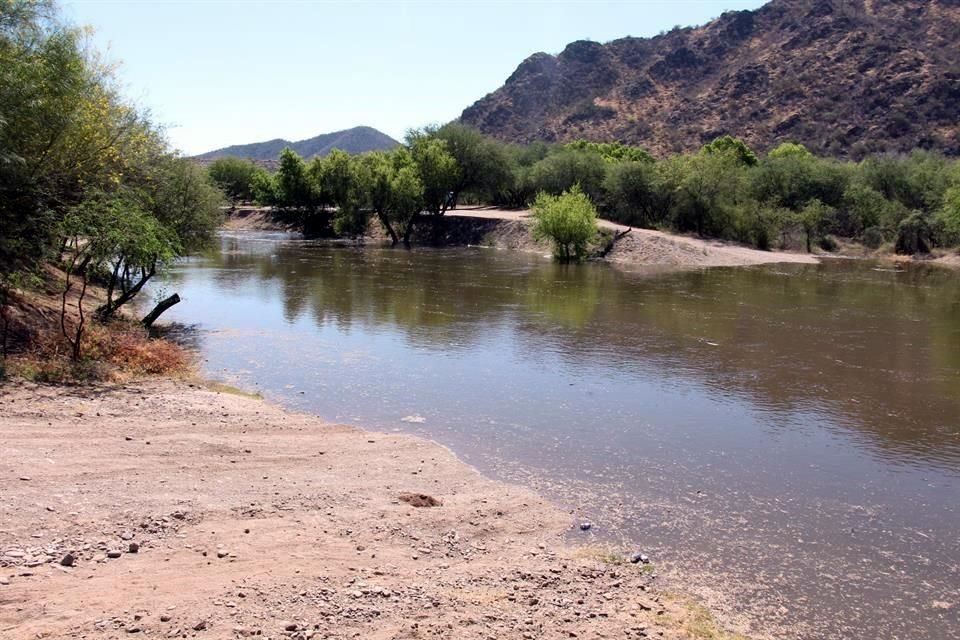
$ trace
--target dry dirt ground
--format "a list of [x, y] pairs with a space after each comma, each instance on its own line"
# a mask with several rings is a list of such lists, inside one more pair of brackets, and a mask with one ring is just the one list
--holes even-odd
[[369, 432], [324, 423], [315, 417], [289, 413], [260, 400], [177, 381], [156, 380], [118, 386], [57, 387], [10, 381], [0, 391], [0, 638], [242, 638], [666, 638], [719, 637], [697, 611], [656, 591], [649, 565], [622, 560], [623, 556], [565, 542], [579, 523], [528, 490], [488, 481], [440, 445], [410, 436]]

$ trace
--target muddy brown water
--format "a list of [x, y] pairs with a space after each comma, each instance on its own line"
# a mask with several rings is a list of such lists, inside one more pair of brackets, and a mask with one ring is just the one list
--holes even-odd
[[479, 249], [424, 250], [324, 247], [277, 233], [224, 235], [218, 249], [173, 268], [162, 287], [184, 298], [168, 318], [191, 328], [208, 375], [256, 391], [282, 404], [340, 422], [419, 433], [449, 446], [464, 459], [497, 478], [528, 483], [571, 509], [571, 524], [589, 520], [593, 528], [572, 535], [650, 554], [658, 568], [755, 634], [786, 638], [960, 638], [960, 273], [921, 265], [898, 271], [859, 261], [685, 271], [617, 270], [605, 265], [557, 265], [538, 255]]

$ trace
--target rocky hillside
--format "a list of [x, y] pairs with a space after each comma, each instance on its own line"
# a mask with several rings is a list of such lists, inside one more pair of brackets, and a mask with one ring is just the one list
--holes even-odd
[[501, 87], [463, 111], [461, 120], [501, 139], [512, 141], [616, 140], [644, 146], [658, 155], [694, 149], [719, 135], [732, 133], [763, 151], [782, 141], [799, 141], [821, 154], [858, 157], [868, 152], [899, 151], [924, 146], [960, 156], [960, 0], [774, 0], [754, 11], [729, 12], [702, 27], [677, 29], [653, 38], [625, 38], [604, 44], [582, 40], [568, 45], [558, 56], [537, 53], [525, 60]]
[[290, 141], [283, 139], [278, 139], [262, 142], [231, 146], [198, 155], [194, 158], [201, 162], [208, 162], [220, 157], [230, 156], [248, 159], [268, 164], [277, 160], [280, 153], [285, 147], [289, 147], [305, 158], [326, 155], [334, 149], [340, 149], [352, 154], [370, 151], [391, 149], [399, 144], [396, 140], [374, 128], [362, 126], [349, 129], [320, 135], [309, 139], [298, 141]]

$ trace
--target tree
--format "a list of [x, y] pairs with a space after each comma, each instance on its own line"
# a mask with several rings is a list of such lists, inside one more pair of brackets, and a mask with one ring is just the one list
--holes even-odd
[[208, 167], [208, 172], [213, 183], [222, 190], [234, 205], [239, 201], [251, 201], [254, 197], [254, 183], [256, 175], [264, 171], [251, 161], [233, 157], [225, 157], [214, 160]]
[[934, 244], [934, 233], [929, 216], [921, 211], [914, 211], [900, 222], [897, 229], [895, 248], [896, 254], [912, 255], [929, 253]]
[[141, 185], [110, 195], [100, 210], [118, 212], [112, 216], [105, 216], [103, 223], [113, 230], [105, 259], [109, 264], [106, 301], [96, 310], [100, 319], [109, 319], [124, 305], [133, 300], [162, 267], [176, 257], [188, 254], [207, 245], [222, 220], [220, 208], [221, 196], [200, 167], [184, 159], [162, 158]]
[[557, 195], [570, 190], [575, 185], [580, 185], [580, 189], [595, 202], [601, 202], [603, 195], [603, 183], [606, 171], [606, 163], [598, 154], [575, 150], [561, 149], [550, 154], [532, 166], [530, 173], [530, 180], [535, 190]]
[[625, 224], [650, 227], [662, 221], [663, 215], [656, 167], [652, 163], [631, 161], [614, 164], [609, 167], [603, 185], [612, 214], [612, 218]]
[[944, 227], [945, 231], [955, 237], [960, 238], [960, 186], [952, 186], [945, 192], [943, 204], [938, 215], [939, 220]]
[[532, 232], [535, 239], [550, 239], [554, 243], [556, 257], [563, 262], [568, 262], [574, 259], [582, 259], [586, 254], [587, 245], [597, 236], [596, 208], [588, 197], [577, 184], [569, 190], [557, 196], [542, 192], [538, 195], [533, 205], [533, 223]]
[[470, 192], [484, 196], [491, 197], [510, 182], [509, 166], [506, 152], [502, 144], [485, 136], [476, 129], [453, 121], [428, 134], [445, 142], [447, 150], [455, 160], [459, 169], [452, 193], [451, 199], [455, 205], [463, 193]]
[[832, 216], [834, 210], [818, 200], [814, 199], [809, 202], [802, 210], [799, 214], [799, 221], [805, 233], [806, 245], [806, 250], [808, 253], [812, 252], [812, 248], [813, 240], [819, 237], [827, 220]]
[[744, 186], [747, 168], [736, 158], [728, 154], [701, 154], [686, 156], [677, 156], [658, 165], [670, 221], [673, 228], [682, 232], [694, 231], [701, 236], [712, 236], [729, 237], [734, 229], [734, 216], [741, 202], [749, 196]]
[[813, 154], [802, 144], [790, 142], [784, 142], [768, 152], [767, 157], [772, 159], [785, 158], [811, 158]]
[[756, 166], [759, 162], [755, 153], [741, 139], [726, 135], [721, 137], [716, 138], [702, 148], [701, 153], [709, 155], [714, 154], [728, 155], [740, 163], [747, 166]]
[[424, 208], [433, 215], [442, 216], [452, 202], [451, 197], [460, 180], [460, 169], [455, 158], [449, 152], [446, 142], [440, 139], [423, 136], [413, 136], [410, 148], [411, 157], [416, 165], [423, 187], [423, 196]]
[[578, 140], [565, 144], [564, 148], [597, 154], [606, 161], [615, 163], [622, 162], [640, 162], [652, 164], [656, 161], [645, 149], [638, 147], [633, 147], [617, 142], [609, 143], [589, 142], [585, 140]]
[[311, 211], [317, 206], [318, 196], [314, 185], [308, 177], [306, 165], [303, 160], [296, 152], [289, 148], [285, 148], [280, 155], [278, 171], [274, 177], [273, 194], [277, 206], [283, 209], [297, 209]]

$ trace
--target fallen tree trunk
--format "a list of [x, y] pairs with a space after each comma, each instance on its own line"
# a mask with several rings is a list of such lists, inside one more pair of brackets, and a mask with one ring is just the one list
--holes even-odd
[[615, 243], [627, 235], [632, 231], [632, 227], [620, 232], [614, 231], [614, 235], [610, 239], [597, 253], [597, 257], [602, 258], [607, 256], [614, 247]]
[[146, 328], [150, 328], [155, 321], [168, 309], [181, 301], [180, 297], [176, 292], [174, 294], [165, 299], [160, 301], [150, 313], [142, 319], [142, 323]]

